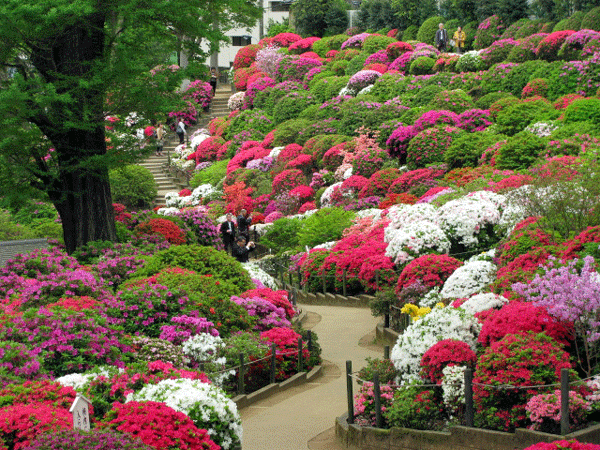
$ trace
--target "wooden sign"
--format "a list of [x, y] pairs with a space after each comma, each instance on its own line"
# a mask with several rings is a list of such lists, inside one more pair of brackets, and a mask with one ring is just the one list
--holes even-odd
[[74, 401], [69, 410], [73, 416], [73, 425], [74, 429], [85, 431], [90, 431], [89, 406], [91, 405], [91, 401], [84, 396], [79, 393], [78, 392]]

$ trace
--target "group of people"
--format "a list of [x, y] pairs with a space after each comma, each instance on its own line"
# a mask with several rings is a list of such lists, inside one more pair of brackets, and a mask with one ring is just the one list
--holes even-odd
[[456, 49], [457, 53], [461, 54], [463, 52], [466, 39], [466, 33], [461, 29], [463, 28], [459, 26], [456, 31], [453, 35], [452, 39], [449, 39], [448, 31], [444, 27], [444, 23], [439, 23], [439, 27], [435, 35], [435, 45], [439, 52], [446, 52], [449, 45]]
[[226, 251], [241, 262], [248, 262], [249, 255], [255, 248], [255, 243], [249, 240], [250, 225], [252, 224], [252, 218], [253, 214], [248, 214], [246, 209], [242, 209], [234, 222], [234, 215], [229, 212], [226, 216], [226, 220], [220, 225], [220, 231]]

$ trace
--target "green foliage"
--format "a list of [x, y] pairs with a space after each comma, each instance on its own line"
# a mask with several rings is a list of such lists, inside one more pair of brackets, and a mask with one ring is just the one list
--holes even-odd
[[351, 76], [355, 74], [359, 71], [363, 69], [366, 58], [370, 55], [365, 52], [361, 52], [360, 54], [356, 56], [351, 59], [346, 67], [346, 75]]
[[507, 38], [517, 39], [516, 34], [525, 24], [533, 22], [525, 18], [521, 18], [513, 23], [505, 29], [500, 39], [509, 39]]
[[430, 74], [435, 63], [435, 61], [433, 58], [422, 56], [415, 60], [410, 64], [410, 68], [409, 70], [410, 74], [415, 75], [425, 75]]
[[444, 23], [445, 19], [440, 16], [433, 16], [425, 20], [420, 26], [416, 36], [416, 41], [423, 42], [429, 44], [434, 45], [435, 41], [435, 34], [439, 27], [439, 23]]
[[514, 135], [523, 130], [529, 125], [536, 122], [555, 119], [559, 116], [559, 112], [553, 108], [550, 104], [541, 100], [529, 102], [522, 102], [513, 104], [506, 107], [497, 114], [496, 121], [499, 133], [504, 133], [508, 135]]
[[[264, 136], [273, 129], [273, 120], [265, 110], [256, 109], [242, 111], [233, 118], [230, 124], [225, 131], [223, 136], [225, 140], [231, 140], [236, 135], [244, 131], [256, 131]], [[270, 90], [269, 101], [274, 92], [279, 92], [276, 90]], [[281, 97], [283, 97], [286, 93], [282, 91]]]
[[293, 119], [282, 123], [275, 129], [273, 145], [276, 146], [284, 146], [288, 144], [298, 142], [300, 133], [311, 125], [314, 121], [307, 119]]
[[495, 7], [496, 7], [496, 12], [505, 24], [510, 24], [516, 21], [521, 20], [529, 16], [529, 7], [528, 3], [520, 0], [497, 0]]
[[322, 208], [315, 213], [304, 220], [301, 228], [298, 232], [298, 242], [300, 249], [304, 249], [306, 245], [310, 248], [323, 243], [338, 240], [342, 237], [342, 233], [344, 229], [350, 226], [355, 215], [353, 211], [344, 211], [342, 208]]
[[513, 97], [512, 93], [498, 91], [494, 92], [491, 92], [478, 99], [475, 103], [476, 108], [483, 109], [489, 109], [492, 104], [498, 100], [502, 98]]
[[[365, 360], [367, 364], [358, 373], [358, 379], [373, 383], [375, 373], [379, 374], [379, 381], [381, 385], [389, 384], [393, 383], [397, 375], [397, 371], [392, 361], [388, 359], [383, 359], [367, 357]], [[359, 385], [363, 383], [363, 381], [359, 381]]]
[[298, 232], [302, 226], [302, 221], [299, 219], [282, 218], [275, 221], [271, 227], [261, 239], [261, 245], [271, 249], [275, 253], [279, 255], [285, 252], [296, 248], [298, 244]]
[[557, 22], [553, 28], [552, 32], [560, 31], [564, 31], [568, 29], [570, 29], [566, 27], [569, 20], [568, 17]]
[[474, 45], [475, 49], [483, 49], [489, 47], [494, 41], [498, 40], [504, 28], [503, 21], [496, 15], [486, 18], [484, 22], [487, 22], [487, 26], [481, 27], [476, 31], [475, 41]]
[[427, 390], [417, 387], [404, 387], [396, 391], [392, 405], [385, 410], [384, 415], [390, 427], [397, 427], [419, 429], [424, 430], [435, 429], [435, 424], [444, 419], [443, 404], [440, 393], [438, 392], [439, 388], [434, 388]]
[[347, 10], [347, 4], [341, 0], [299, 0], [293, 3], [291, 11], [293, 14], [293, 18], [296, 31], [303, 36], [330, 36], [341, 33], [347, 28], [348, 22], [346, 10]]
[[577, 99], [569, 105], [565, 111], [564, 116], [564, 122], [567, 124], [571, 123], [588, 121], [598, 125], [600, 124], [600, 99], [592, 97], [592, 98]]
[[532, 165], [545, 147], [545, 140], [527, 131], [522, 131], [508, 139], [507, 143], [500, 148], [498, 156], [496, 160], [498, 168], [516, 170], [525, 169]]
[[367, 37], [363, 43], [362, 50], [368, 54], [372, 54], [380, 50], [385, 50], [390, 43], [397, 42], [396, 38], [384, 36], [372, 35]]
[[461, 89], [457, 89], [453, 90], [445, 90], [438, 93], [434, 98], [430, 104], [437, 109], [452, 111], [459, 114], [469, 109], [473, 109], [473, 103], [471, 97]]
[[479, 132], [477, 133], [470, 133], [462, 135], [454, 139], [446, 151], [444, 157], [449, 169], [464, 167], [477, 167], [481, 156], [485, 150], [500, 141], [506, 139], [506, 136]]
[[[329, 76], [320, 79], [314, 83], [311, 83], [310, 92], [312, 94], [316, 101], [322, 103], [331, 98], [333, 98], [328, 96], [328, 93], [332, 84], [334, 84], [337, 88], [341, 83], [336, 82], [342, 77], [333, 76]], [[343, 62], [347, 64], [347, 61], [338, 61]]]
[[227, 160], [217, 161], [207, 168], [199, 171], [194, 172], [194, 174], [190, 181], [190, 187], [195, 188], [203, 184], [209, 184], [213, 186], [217, 186], [222, 182], [226, 175], [227, 164], [228, 164], [230, 160], [226, 159]]
[[409, 41], [416, 40], [417, 38], [417, 34], [420, 28], [416, 25], [409, 25], [404, 31], [402, 35], [402, 41], [406, 42]]
[[194, 245], [178, 245], [156, 253], [147, 259], [145, 264], [135, 272], [134, 276], [138, 276], [145, 277], [154, 275], [167, 267], [179, 267], [195, 271], [199, 274], [210, 275], [217, 279], [227, 280], [235, 285], [241, 292], [250, 289], [254, 286], [247, 272], [238, 261], [228, 255], [224, 252], [215, 250], [214, 248]]
[[36, 233], [27, 226], [14, 222], [9, 212], [0, 210], [0, 241], [8, 241], [17, 240], [32, 239], [36, 237]]
[[123, 204], [128, 208], [148, 208], [152, 206], [157, 193], [157, 187], [152, 174], [147, 168], [136, 165], [130, 165], [117, 169], [111, 170], [109, 174], [112, 198], [114, 202]]
[[339, 76], [329, 82], [325, 90], [326, 99], [330, 99], [337, 96], [342, 88], [346, 86], [351, 76]]
[[348, 36], [344, 34], [339, 34], [331, 36], [325, 37], [318, 41], [313, 44], [313, 51], [323, 58], [326, 57], [326, 53], [330, 50], [340, 50], [341, 46], [348, 38]]
[[444, 154], [454, 140], [466, 132], [458, 128], [450, 126], [438, 126], [440, 127], [429, 128], [422, 131], [415, 136], [410, 142], [407, 149], [407, 164], [410, 169], [422, 168], [428, 165], [436, 163], [444, 162]]
[[270, 18], [267, 24], [267, 33], [266, 37], [273, 37], [281, 33], [293, 33], [293, 29], [289, 25], [289, 18], [283, 18], [281, 22], [277, 22]]
[[358, 17], [358, 21], [362, 29], [371, 29], [376, 30], [382, 28], [388, 27], [391, 29], [396, 27], [397, 20], [395, 17], [391, 2], [384, 0], [366, 0], [361, 2]]
[[600, 31], [600, 6], [592, 9], [583, 17], [580, 27], [582, 29], [592, 29], [590, 30]]
[[543, 24], [540, 20], [528, 20], [515, 32], [515, 39], [523, 39], [534, 34], [539, 33]]
[[428, 105], [436, 96], [436, 95], [444, 90], [443, 87], [442, 87], [435, 84], [431, 85], [425, 86], [420, 89], [418, 89], [416, 94], [410, 96], [412, 99], [411, 106], [415, 107]]
[[369, 93], [380, 101], [385, 101], [399, 96], [405, 92], [406, 82], [403, 75], [398, 74], [384, 73], [377, 81]]
[[348, 60], [342, 59], [343, 60], [334, 61], [331, 65], [331, 69], [334, 74], [338, 76], [344, 76], [349, 62]]
[[566, 30], [571, 30], [578, 31], [582, 29], [583, 29], [582, 24], [582, 22], [586, 15], [584, 12], [580, 11], [575, 11], [567, 20], [566, 25], [565, 23]]
[[483, 69], [484, 64], [481, 58], [478, 54], [470, 54], [470, 53], [461, 56], [457, 62], [455, 68], [457, 72], [473, 72], [478, 71]]
[[313, 97], [307, 91], [301, 91], [299, 92], [291, 92], [287, 94], [276, 103], [273, 113], [274, 121], [275, 125], [288, 120], [296, 118], [306, 107], [314, 103]]

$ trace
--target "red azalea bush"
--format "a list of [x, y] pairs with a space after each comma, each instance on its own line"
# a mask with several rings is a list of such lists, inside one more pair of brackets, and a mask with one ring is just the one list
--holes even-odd
[[363, 189], [363, 188], [369, 184], [369, 179], [363, 176], [359, 175], [353, 175], [348, 178], [344, 180], [341, 186], [342, 190], [346, 191], [350, 191], [356, 193]]
[[127, 208], [124, 205], [116, 203], [113, 203], [113, 208], [115, 216], [115, 221], [120, 222], [126, 225], [130, 224], [132, 219], [132, 215], [131, 214], [127, 212]]
[[258, 72], [258, 69], [254, 66], [249, 66], [251, 67], [240, 68], [235, 71], [234, 79], [234, 83], [235, 87], [238, 91], [242, 91], [246, 90], [248, 81], [252, 75]]
[[[482, 356], [478, 360], [473, 381], [476, 412], [476, 426], [507, 431], [511, 431], [518, 427], [524, 427], [527, 422], [525, 407], [527, 402], [532, 396], [550, 391], [555, 388], [533, 388], [537, 386], [551, 385], [559, 382], [562, 368], [571, 369], [568, 353], [563, 350], [561, 345], [545, 334], [523, 333], [519, 334], [509, 334], [486, 349]], [[516, 388], [495, 389], [500, 385], [510, 385]], [[492, 385], [488, 389], [485, 385]], [[576, 377], [572, 370], [572, 375]]]
[[541, 307], [535, 306], [531, 303], [513, 301], [506, 304], [499, 310], [494, 310], [484, 323], [477, 341], [485, 347], [487, 347], [500, 340], [509, 334], [514, 334], [531, 332], [538, 333], [544, 333], [549, 336], [562, 345], [567, 346], [572, 342], [573, 336], [573, 329], [572, 324], [562, 323], [549, 315], [545, 307]]
[[[260, 339], [265, 342], [271, 347], [272, 342], [276, 344], [277, 373], [275, 379], [281, 382], [297, 372], [298, 352], [298, 343], [302, 336], [290, 328], [276, 327], [260, 333]], [[302, 340], [302, 354], [304, 362], [304, 369], [308, 370], [313, 369], [309, 362], [310, 354], [307, 347], [307, 343]], [[271, 350], [270, 348], [264, 359], [268, 361], [271, 354]]]
[[318, 37], [308, 37], [303, 39], [298, 40], [292, 43], [288, 48], [290, 54], [301, 54], [307, 52], [311, 50], [314, 43], [321, 39]]
[[227, 175], [236, 170], [243, 167], [250, 161], [256, 159], [263, 158], [269, 155], [270, 150], [264, 148], [260, 146], [253, 146], [249, 148], [240, 148], [240, 151], [228, 162], [226, 171]]
[[550, 34], [540, 41], [536, 50], [537, 58], [548, 61], [554, 61], [559, 59], [558, 52], [565, 41], [570, 36], [576, 32], [572, 30], [566, 30], [562, 31], [557, 31]]
[[390, 61], [394, 60], [404, 53], [413, 51], [412, 45], [406, 42], [398, 41], [400, 42], [393, 42], [389, 44], [386, 48], [386, 52]]
[[367, 65], [363, 68], [366, 70], [371, 70], [379, 72], [380, 74], [384, 74], [387, 70], [388, 68], [386, 64], [382, 63], [372, 63]]
[[[57, 382], [46, 380], [41, 380], [37, 381], [27, 381], [22, 384], [10, 384], [4, 387], [0, 392], [0, 396], [3, 400], [3, 404], [10, 404], [15, 405], [20, 404], [27, 405], [32, 403], [41, 404], [55, 408], [68, 410], [71, 406], [76, 397], [76, 391], [71, 387], [66, 387]], [[90, 404], [90, 415], [93, 415], [93, 406]]]
[[600, 243], [600, 226], [590, 226], [577, 235], [573, 238], [563, 243], [563, 249], [560, 255], [561, 259], [568, 260], [576, 258], [581, 258], [580, 252], [584, 251], [584, 245], [591, 242]]
[[73, 418], [66, 408], [54, 407], [48, 404], [38, 403], [30, 403], [28, 404], [17, 404], [0, 409], [0, 442], [4, 443], [8, 449], [18, 450], [26, 447], [33, 440], [38, 436], [45, 433], [54, 433], [73, 428]]
[[315, 162], [312, 155], [300, 154], [286, 165], [285, 169], [298, 169], [302, 171], [306, 177], [311, 177], [316, 170]]
[[474, 368], [477, 359], [475, 352], [464, 342], [454, 339], [445, 339], [438, 342], [428, 349], [423, 355], [420, 363], [422, 376], [428, 379], [435, 384], [441, 384], [443, 375], [442, 370], [447, 366], [459, 365]]
[[299, 200], [303, 203], [313, 198], [316, 192], [309, 186], [304, 185], [300, 185], [292, 189], [289, 193], [290, 196], [299, 198]]
[[209, 122], [208, 127], [209, 132], [211, 136], [222, 136], [223, 132], [224, 132], [228, 125], [228, 119], [225, 117], [216, 117]]
[[517, 224], [508, 237], [503, 240], [500, 244], [496, 255], [498, 267], [502, 268], [519, 256], [526, 254], [534, 247], [543, 247], [551, 245], [552, 241], [552, 237], [547, 232], [540, 228], [538, 223], [539, 217], [530, 217]]
[[294, 143], [287, 145], [282, 149], [277, 157], [277, 162], [284, 165], [295, 159], [297, 157], [302, 154], [303, 148], [301, 145]]
[[155, 219], [151, 219], [136, 226], [135, 232], [140, 235], [159, 235], [163, 236], [165, 240], [174, 245], [181, 245], [186, 243], [186, 233], [178, 227], [174, 222], [164, 219], [157, 218]]
[[525, 185], [531, 184], [534, 179], [531, 175], [518, 174], [514, 174], [500, 180], [496, 182], [491, 182], [491, 189], [493, 192], [500, 193], [512, 190]]
[[503, 295], [508, 298], [514, 298], [516, 294], [511, 291], [512, 284], [519, 282], [526, 283], [532, 280], [542, 265], [546, 263], [551, 255], [550, 248], [533, 248], [527, 253], [518, 256], [503, 267], [499, 268], [496, 275], [496, 279], [492, 285], [492, 291], [499, 294]]
[[303, 38], [299, 35], [294, 33], [290, 33], [284, 32], [286, 33], [280, 33], [273, 37], [271, 41], [271, 44], [281, 47], [288, 47], [295, 42], [300, 40]]
[[584, 96], [580, 94], [573, 93], [571, 94], [567, 94], [560, 97], [553, 103], [554, 108], [560, 110], [565, 109], [572, 103], [576, 100], [583, 98], [585, 98]]
[[284, 308], [288, 319], [291, 319], [295, 315], [295, 311], [288, 298], [288, 292], [284, 290], [280, 290], [274, 291], [269, 288], [259, 288], [255, 289], [251, 289], [239, 294], [239, 297], [244, 298], [260, 297], [261, 298], [268, 301], [277, 307]]
[[192, 193], [192, 191], [186, 188], [184, 188], [178, 193], [179, 197], [186, 197], [191, 195]]
[[436, 287], [441, 287], [447, 279], [456, 269], [462, 265], [462, 262], [448, 255], [442, 255], [428, 254], [419, 257], [408, 263], [401, 273], [397, 281], [396, 292], [399, 293], [404, 289], [409, 287], [418, 281], [431, 288]]
[[238, 69], [250, 67], [255, 60], [257, 53], [260, 47], [256, 44], [245, 46], [239, 49], [234, 57], [233, 66], [237, 73]]
[[328, 170], [333, 172], [343, 163], [344, 157], [346, 153], [346, 149], [347, 143], [341, 143], [332, 147], [324, 153], [323, 160], [323, 166]]
[[303, 204], [299, 207], [298, 214], [303, 214], [308, 211], [315, 210], [317, 209], [316, 203], [314, 202], [307, 202]]
[[524, 86], [522, 91], [521, 98], [524, 99], [530, 98], [535, 96], [542, 97], [546, 97], [548, 90], [548, 81], [543, 78], [537, 78], [530, 81]]
[[57, 302], [51, 303], [46, 305], [48, 309], [57, 308], [61, 308], [70, 310], [75, 311], [79, 311], [91, 309], [97, 309], [102, 308], [103, 304], [97, 300], [91, 297], [87, 296], [75, 296], [73, 297], [68, 297], [60, 298]]
[[272, 185], [272, 191], [274, 194], [278, 194], [291, 191], [294, 188], [305, 183], [305, 178], [301, 170], [295, 169], [288, 169], [290, 170], [285, 170], [277, 175], [273, 180]]
[[214, 161], [222, 150], [222, 147], [227, 143], [222, 137], [218, 136], [211, 136], [201, 142], [196, 148], [195, 152], [191, 153], [187, 158], [189, 160], [195, 159], [196, 164], [206, 161]]
[[107, 414], [101, 427], [116, 430], [137, 436], [146, 444], [160, 450], [217, 450], [221, 448], [211, 440], [206, 430], [199, 429], [188, 416], [169, 407], [163, 403], [155, 402], [138, 402], [134, 401], [126, 404], [115, 403], [114, 408]]
[[411, 194], [403, 193], [399, 194], [387, 194], [385, 198], [378, 205], [379, 209], [386, 209], [396, 204], [407, 204], [411, 205], [418, 202], [419, 198]]
[[369, 184], [359, 191], [359, 198], [363, 198], [373, 196], [383, 196], [387, 193], [389, 188], [398, 177], [399, 177], [400, 173], [399, 169], [393, 168], [386, 169], [383, 169], [376, 172], [370, 177]]
[[445, 170], [432, 167], [428, 168], [418, 169], [406, 172], [401, 175], [393, 182], [388, 191], [391, 194], [398, 194], [407, 192], [414, 188], [433, 188], [437, 186], [438, 180], [445, 175]]

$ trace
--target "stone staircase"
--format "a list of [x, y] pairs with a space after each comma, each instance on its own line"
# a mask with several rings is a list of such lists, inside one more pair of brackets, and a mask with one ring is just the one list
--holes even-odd
[[[157, 195], [154, 202], [154, 206], [165, 205], [165, 194], [174, 191], [178, 192], [187, 186], [183, 184], [168, 173], [167, 168], [169, 157], [179, 142], [178, 136], [174, 132], [169, 132], [166, 137], [163, 154], [161, 157], [157, 157], [154, 152], [145, 160], [139, 163], [138, 165], [145, 167], [153, 174], [157, 187]], [[208, 114], [204, 114], [196, 127], [188, 129], [188, 137], [197, 128], [207, 127], [209, 121], [216, 117], [228, 116], [229, 112], [227, 105], [228, 100], [232, 93], [229, 85], [219, 85], [212, 101]]]

